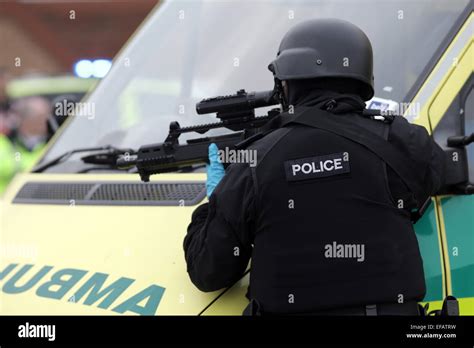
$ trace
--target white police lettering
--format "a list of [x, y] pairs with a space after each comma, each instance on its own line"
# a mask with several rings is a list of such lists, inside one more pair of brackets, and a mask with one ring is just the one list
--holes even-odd
[[[314, 157], [291, 160], [285, 162], [285, 169], [287, 181], [296, 181], [317, 178], [341, 174], [350, 172], [348, 156], [344, 157], [344, 153], [335, 153], [337, 154], [332, 154]], [[343, 159], [347, 157], [347, 161]]]

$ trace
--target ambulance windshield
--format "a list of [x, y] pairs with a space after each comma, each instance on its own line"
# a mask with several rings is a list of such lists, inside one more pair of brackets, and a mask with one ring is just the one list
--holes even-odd
[[[382, 1], [378, 0], [351, 1], [333, 0], [274, 0], [233, 0], [227, 1], [199, 0], [177, 0], [160, 2], [159, 8], [150, 16], [125, 48], [116, 58], [109, 74], [87, 99], [86, 115], [76, 114], [41, 161], [47, 161], [65, 152], [76, 148], [107, 145], [136, 149], [145, 144], [161, 142], [167, 137], [169, 123], [176, 120], [183, 126], [210, 122], [215, 120], [212, 115], [196, 115], [194, 103], [206, 97], [231, 94], [244, 87], [248, 91], [267, 90], [273, 88], [273, 77], [266, 67], [276, 54], [280, 40], [288, 29], [298, 22], [313, 18], [340, 18], [350, 21], [365, 31], [373, 45], [376, 97], [402, 102], [421, 74], [468, 4], [469, 0]], [[69, 173], [77, 171], [77, 166], [68, 166], [67, 162], [50, 170]], [[196, 134], [187, 134], [182, 140], [200, 136]], [[78, 157], [73, 156], [68, 160], [79, 163]]]

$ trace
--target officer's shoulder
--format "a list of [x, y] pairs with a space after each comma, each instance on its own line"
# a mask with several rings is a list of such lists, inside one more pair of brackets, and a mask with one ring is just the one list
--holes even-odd
[[269, 132], [260, 138], [250, 143], [247, 147], [247, 149], [255, 149], [260, 151], [264, 151], [265, 150], [270, 149], [274, 146], [276, 141], [277, 141], [287, 134], [291, 129], [292, 128], [288, 128], [284, 127], [285, 128], [279, 128], [275, 129], [270, 132]]
[[273, 151], [277, 146], [280, 142], [293, 128], [288, 127], [283, 128], [279, 128], [275, 129], [259, 138], [252, 141], [247, 144], [244, 149], [250, 155], [248, 156], [252, 155], [256, 158], [256, 162], [259, 166], [269, 154], [273, 153]]
[[425, 137], [429, 137], [429, 134], [426, 128], [423, 126], [412, 123], [409, 122], [407, 118], [401, 115], [394, 115], [393, 120], [391, 124], [391, 133], [399, 133], [400, 135], [413, 136]]
[[431, 151], [433, 144], [430, 134], [424, 126], [411, 123], [403, 116], [398, 115], [391, 124], [388, 138], [389, 142], [400, 148], [404, 148], [411, 153], [412, 158], [422, 161], [426, 160], [428, 155]]
[[384, 123], [389, 124], [392, 132], [413, 133], [420, 133], [428, 135], [426, 128], [422, 126], [416, 124], [410, 123], [406, 117], [397, 113], [392, 111], [377, 112], [381, 110], [374, 110], [366, 109], [361, 116], [363, 118], [369, 119], [374, 121], [378, 121]]
[[398, 115], [396, 112], [389, 110], [384, 111], [376, 109], [364, 109], [361, 114], [356, 114], [360, 117], [364, 119], [368, 119], [373, 121], [377, 121], [389, 124], [393, 123], [398, 118], [403, 116]]

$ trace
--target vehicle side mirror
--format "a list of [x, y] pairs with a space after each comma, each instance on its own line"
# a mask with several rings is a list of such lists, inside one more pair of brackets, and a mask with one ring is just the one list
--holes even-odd
[[448, 149], [444, 150], [446, 155], [446, 179], [445, 186], [441, 193], [446, 194], [446, 193], [461, 194], [474, 194], [474, 185], [469, 182], [469, 167], [467, 152], [465, 147], [473, 142], [474, 142], [474, 132], [470, 135], [466, 136], [452, 136], [447, 139], [447, 143]]
[[447, 139], [447, 146], [450, 147], [464, 147], [474, 142], [474, 133], [470, 134], [472, 135], [464, 136], [452, 136]]

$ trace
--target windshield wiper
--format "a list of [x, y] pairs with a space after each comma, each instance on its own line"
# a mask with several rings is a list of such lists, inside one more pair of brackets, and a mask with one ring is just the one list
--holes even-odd
[[101, 153], [83, 157], [81, 158], [84, 163], [99, 164], [112, 164], [112, 159], [114, 164], [119, 155], [123, 155], [127, 153], [133, 153], [134, 151], [130, 149], [120, 149], [110, 145], [105, 146], [97, 147], [81, 148], [65, 152], [59, 156], [43, 164], [39, 165], [32, 170], [33, 173], [41, 173], [47, 169], [57, 165], [64, 162], [73, 155], [77, 153], [93, 152], [98, 151], [102, 151]]

